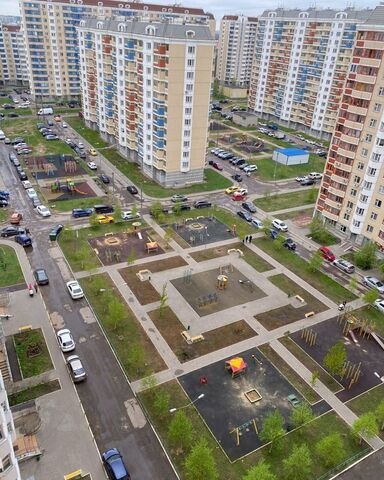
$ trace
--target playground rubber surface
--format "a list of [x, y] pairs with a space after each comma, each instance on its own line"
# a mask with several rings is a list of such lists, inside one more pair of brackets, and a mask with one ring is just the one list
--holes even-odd
[[[236, 378], [232, 378], [231, 374], [225, 370], [225, 360], [210, 365], [178, 378], [180, 383], [192, 402], [203, 392], [204, 398], [197, 400], [194, 404], [210, 430], [228, 457], [230, 461], [234, 461], [250, 453], [263, 445], [257, 434], [251, 420], [255, 420], [257, 428], [260, 432], [263, 420], [266, 415], [278, 409], [284, 418], [287, 430], [289, 427], [288, 422], [293, 408], [287, 399], [288, 395], [294, 394], [300, 402], [304, 399], [297, 391], [263, 355], [259, 350], [255, 348], [236, 355], [242, 357], [248, 366], [246, 373]], [[262, 399], [252, 404], [246, 397], [244, 393], [253, 388], [257, 389]], [[324, 402], [319, 402], [314, 410], [318, 413], [323, 413], [329, 409], [328, 405]], [[236, 432], [230, 433], [234, 428], [250, 423], [243, 428], [238, 446]], [[207, 383], [202, 385], [199, 379], [205, 375]], [[255, 355], [261, 364], [253, 359], [251, 355]]]
[[204, 218], [194, 219], [180, 226], [176, 224], [172, 225], [173, 230], [191, 246], [198, 246], [234, 238], [231, 232], [229, 231], [227, 226], [215, 218], [210, 219], [208, 216]]
[[34, 173], [36, 180], [65, 177], [72, 177], [86, 174], [87, 173], [83, 167], [70, 155], [49, 155], [42, 157], [32, 157], [28, 159], [29, 164]]
[[[204, 316], [224, 310], [238, 305], [247, 303], [265, 297], [266, 294], [238, 270], [232, 266], [226, 274], [228, 277], [228, 284], [226, 289], [222, 290], [216, 288], [217, 282], [217, 278], [220, 273], [218, 268], [198, 273], [191, 275], [189, 283], [184, 277], [178, 278], [170, 281], [183, 297], [200, 316]], [[208, 300], [209, 295], [216, 296], [216, 300], [210, 303]], [[234, 318], [235, 322], [239, 318]]]
[[361, 362], [361, 373], [357, 382], [348, 389], [351, 380], [345, 378], [342, 380], [336, 376], [336, 380], [343, 385], [345, 389], [336, 395], [341, 401], [345, 402], [368, 390], [377, 385], [382, 383], [380, 379], [375, 374], [376, 371], [381, 377], [384, 373], [383, 367], [384, 363], [384, 351], [372, 337], [368, 339], [359, 335], [358, 330], [354, 331], [357, 344], [353, 342], [350, 336], [344, 337], [342, 332], [344, 321], [340, 324], [337, 323], [337, 316], [311, 328], [317, 333], [317, 337], [316, 344], [311, 347], [301, 337], [301, 330], [290, 336], [298, 345], [320, 365], [323, 365], [323, 359], [331, 347], [341, 340], [346, 348], [347, 360], [354, 364]]

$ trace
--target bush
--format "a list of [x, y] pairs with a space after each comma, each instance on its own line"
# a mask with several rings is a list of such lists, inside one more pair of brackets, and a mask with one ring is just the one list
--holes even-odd
[[354, 261], [358, 267], [364, 270], [368, 270], [374, 267], [376, 263], [376, 253], [377, 249], [376, 245], [372, 242], [367, 242], [359, 251], [354, 254]]

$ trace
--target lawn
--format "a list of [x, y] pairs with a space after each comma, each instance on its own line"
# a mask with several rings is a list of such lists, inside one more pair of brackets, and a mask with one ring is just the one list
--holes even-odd
[[37, 398], [47, 394], [58, 390], [61, 388], [59, 380], [53, 380], [46, 383], [42, 383], [37, 385], [18, 392], [13, 394], [8, 395], [9, 404], [11, 407]]
[[355, 413], [359, 416], [365, 413], [369, 413], [374, 411], [377, 407], [384, 399], [384, 384], [381, 384], [347, 402], [346, 405]]
[[243, 245], [239, 248], [241, 248], [244, 254], [242, 258], [245, 261], [256, 270], [256, 271], [261, 273], [267, 271], [272, 270], [274, 267], [261, 257], [248, 248]]
[[16, 334], [13, 336], [14, 344], [20, 367], [21, 372], [24, 379], [38, 375], [54, 368], [49, 353], [44, 337], [43, 333], [41, 329], [32, 330]]
[[92, 197], [88, 198], [82, 198], [54, 201], [49, 201], [49, 208], [53, 208], [57, 211], [62, 212], [66, 212], [70, 211], [75, 208], [88, 208], [98, 204], [103, 204], [107, 201], [106, 197]]
[[84, 138], [89, 143], [96, 148], [102, 148], [108, 146], [108, 143], [101, 139], [99, 133], [85, 126], [84, 122], [81, 118], [77, 116], [78, 117], [70, 117], [66, 118], [66, 122]]
[[270, 212], [286, 209], [293, 208], [301, 206], [315, 203], [318, 193], [318, 188], [312, 188], [310, 189], [305, 189], [298, 191], [288, 193], [272, 195], [260, 198], [253, 201], [256, 207], [260, 208], [265, 211]]
[[284, 220], [290, 220], [294, 221], [299, 218], [302, 217], [307, 216], [312, 217], [314, 209], [312, 207], [310, 208], [302, 209], [284, 213], [280, 214], [279, 215], [279, 219]]
[[5, 222], [8, 218], [9, 212], [8, 210], [4, 208], [0, 208], [0, 223], [1, 223]]
[[308, 270], [308, 263], [299, 256], [283, 248], [282, 249], [278, 249], [272, 240], [264, 237], [255, 239], [254, 244], [308, 283], [338, 304], [345, 300], [350, 301], [357, 298], [351, 291], [345, 288], [340, 284], [320, 271], [312, 272]]
[[360, 319], [367, 320], [373, 323], [375, 330], [379, 335], [384, 336], [384, 317], [383, 313], [378, 310], [375, 307], [367, 305], [357, 310], [353, 311], [353, 315]]
[[136, 317], [122, 297], [107, 273], [81, 279], [80, 281], [88, 300], [95, 312], [102, 326], [104, 331], [129, 379], [133, 381], [149, 375], [154, 372], [158, 372], [167, 368], [161, 357], [141, 326]]
[[[343, 439], [346, 460], [351, 459], [350, 464], [357, 459], [353, 457], [367, 452], [367, 444], [359, 445], [351, 435], [348, 426], [333, 413], [325, 414], [301, 428], [293, 431], [283, 437], [278, 448], [276, 447], [271, 450], [268, 446], [264, 447], [236, 462], [231, 464], [213, 437], [195, 408], [191, 406], [183, 410], [192, 423], [193, 427], [193, 442], [205, 438], [211, 450], [217, 467], [219, 479], [238, 480], [242, 478], [248, 469], [263, 459], [271, 466], [271, 471], [279, 478], [284, 478], [282, 472], [282, 461], [289, 456], [294, 444], [306, 444], [309, 448], [313, 447], [320, 439], [332, 433], [340, 433]], [[172, 381], [140, 393], [139, 397], [147, 412], [150, 419], [172, 459], [179, 473], [184, 479], [185, 471], [184, 465], [186, 453], [179, 450], [172, 449], [168, 437], [168, 430], [170, 422], [173, 417], [168, 412], [161, 414], [153, 405], [156, 398], [155, 392], [165, 392], [170, 398], [169, 407], [179, 408], [187, 405], [190, 400], [176, 381]], [[312, 448], [312, 470], [309, 478], [317, 479], [328, 471], [316, 454], [315, 450]]]
[[283, 165], [273, 161], [272, 158], [254, 159], [250, 162], [257, 165], [258, 169], [254, 174], [259, 179], [263, 181], [268, 181], [289, 179], [308, 174], [313, 171], [319, 172], [323, 172], [325, 164], [324, 159], [313, 154], [310, 154], [309, 161], [307, 164], [295, 165], [289, 166]]
[[7, 287], [12, 285], [19, 284], [24, 282], [24, 277], [16, 254], [14, 249], [10, 246], [2, 245], [0, 248], [0, 287]]

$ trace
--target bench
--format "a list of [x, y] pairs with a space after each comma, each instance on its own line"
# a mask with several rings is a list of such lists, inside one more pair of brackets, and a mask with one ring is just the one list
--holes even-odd
[[32, 325], [27, 325], [25, 326], [19, 327], [19, 333], [27, 332], [28, 331], [32, 330]]
[[204, 340], [204, 339], [203, 335], [191, 336], [190, 335], [188, 331], [182, 331], [181, 334], [188, 344], [191, 344], [199, 342]]
[[306, 313], [305, 316], [307, 318], [311, 317], [315, 315], [315, 312], [313, 311]]
[[301, 302], [301, 303], [305, 303], [304, 299], [300, 296], [299, 295], [295, 295], [295, 298]]
[[106, 237], [108, 237], [114, 235], [114, 233], [112, 232], [108, 232], [103, 235]]

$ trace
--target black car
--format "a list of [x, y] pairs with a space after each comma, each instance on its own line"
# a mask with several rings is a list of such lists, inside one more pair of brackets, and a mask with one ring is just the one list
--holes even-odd
[[24, 143], [25, 142], [24, 138], [20, 137], [17, 137], [11, 140], [11, 145], [16, 145], [20, 143]]
[[47, 124], [49, 127], [54, 126], [54, 124], [53, 120], [49, 120], [48, 119]]
[[73, 209], [72, 211], [72, 215], [74, 218], [87, 217], [93, 214], [93, 209], [91, 208], [85, 208], [83, 209]]
[[130, 194], [134, 195], [138, 194], [138, 191], [136, 187], [132, 185], [128, 186], [127, 185], [127, 190]]
[[6, 200], [0, 200], [0, 208], [7, 207], [8, 205], [8, 201]]
[[294, 251], [296, 250], [296, 243], [290, 238], [288, 238], [284, 241], [283, 246], [289, 250]]
[[20, 116], [16, 113], [14, 112], [13, 112], [9, 113], [7, 116], [10, 118], [15, 118]]
[[308, 178], [306, 178], [304, 179], [300, 182], [301, 187], [302, 186], [307, 186], [314, 185], [316, 183], [314, 179]]
[[14, 109], [15, 107], [14, 105], [10, 104], [3, 104], [3, 108], [6, 109]]
[[232, 164], [236, 166], [240, 166], [245, 163], [246, 163], [245, 159], [241, 158], [240, 159], [236, 159], [238, 160], [232, 162]]
[[197, 209], [203, 208], [207, 208], [212, 206], [212, 203], [207, 200], [199, 200], [194, 203], [194, 207]]
[[252, 202], [243, 202], [242, 205], [242, 207], [246, 210], [251, 213], [256, 213], [256, 208], [253, 204]]
[[99, 177], [101, 181], [105, 184], [109, 184], [110, 183], [110, 179], [107, 175], [103, 174], [102, 173]]
[[235, 174], [231, 176], [233, 177], [232, 178], [237, 182], [242, 182], [242, 180], [243, 180], [241, 175], [239, 174]]
[[190, 205], [183, 203], [178, 203], [178, 204], [174, 206], [172, 210], [175, 212], [180, 211], [187, 211], [191, 210], [192, 207]]
[[243, 211], [238, 211], [237, 214], [239, 217], [247, 221], [247, 222], [251, 222], [252, 220], [252, 216], [249, 212]]
[[29, 233], [29, 229], [16, 226], [9, 226], [1, 229], [0, 234], [1, 237], [9, 237], [13, 236], [18, 235]]
[[22, 181], [28, 180], [28, 176], [27, 175], [24, 171], [19, 171], [21, 172], [18, 172], [19, 179]]
[[45, 270], [46, 269], [41, 268], [37, 268], [39, 269], [34, 270], [33, 274], [38, 285], [48, 285], [49, 283], [49, 279]]
[[94, 208], [95, 213], [98, 214], [104, 214], [113, 213], [114, 209], [112, 206], [108, 205], [95, 205]]

